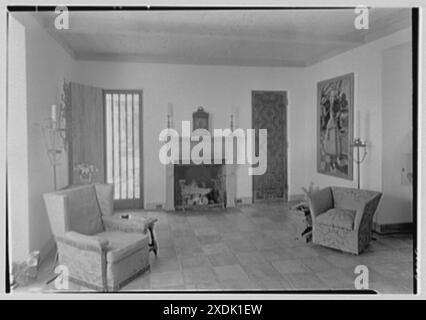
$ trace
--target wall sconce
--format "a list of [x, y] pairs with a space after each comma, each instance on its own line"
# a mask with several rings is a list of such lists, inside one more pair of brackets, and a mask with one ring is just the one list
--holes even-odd
[[62, 103], [60, 107], [53, 105], [51, 107], [51, 117], [46, 119], [39, 123], [35, 124], [40, 127], [43, 135], [43, 139], [48, 157], [53, 170], [53, 178], [54, 190], [57, 190], [56, 168], [60, 163], [61, 157], [67, 149], [67, 141], [65, 117], [65, 104]]

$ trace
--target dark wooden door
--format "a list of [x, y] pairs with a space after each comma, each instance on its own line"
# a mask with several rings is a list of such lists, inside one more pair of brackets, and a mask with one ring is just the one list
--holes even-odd
[[287, 200], [287, 157], [286, 114], [287, 99], [285, 91], [252, 91], [252, 128], [256, 130], [256, 154], [258, 154], [259, 147], [258, 140], [258, 129], [267, 129], [267, 171], [262, 175], [253, 175], [253, 202], [257, 201], [273, 199], [280, 199]]
[[72, 82], [70, 82], [66, 89], [66, 99], [70, 107], [66, 109], [69, 134], [70, 138], [69, 142], [68, 165], [70, 185], [88, 183], [81, 179], [79, 172], [76, 167], [83, 164], [92, 165], [96, 168], [96, 172], [93, 171], [92, 182], [105, 182], [104, 169], [104, 162], [103, 158], [104, 150], [103, 137], [104, 127], [103, 116], [104, 118], [102, 99], [102, 89]]

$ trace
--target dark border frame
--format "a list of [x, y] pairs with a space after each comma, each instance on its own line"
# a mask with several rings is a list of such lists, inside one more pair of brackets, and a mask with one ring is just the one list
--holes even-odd
[[[420, 124], [418, 121], [418, 64], [418, 48], [419, 34], [418, 30], [419, 20], [419, 11], [418, 7], [406, 6], [407, 9], [411, 8], [412, 12], [412, 19], [411, 23], [412, 33], [412, 46], [413, 68], [412, 72], [413, 86], [413, 222], [414, 226], [413, 245], [413, 256], [414, 260], [413, 269], [413, 293], [417, 294], [417, 238], [418, 234], [417, 213], [417, 172], [418, 142], [417, 135]], [[289, 7], [281, 6], [272, 6], [268, 7], [254, 6], [200, 6], [196, 7], [174, 6], [99, 6], [90, 5], [86, 6], [68, 6], [69, 11], [162, 11], [166, 10], [173, 11], [189, 10], [193, 11], [218, 10], [326, 10], [340, 10], [355, 9], [355, 6], [323, 6], [308, 6], [304, 7], [300, 6]], [[366, 291], [364, 290], [261, 290], [257, 291], [249, 290], [243, 291], [239, 290], [221, 291], [154, 291], [136, 291], [130, 292], [122, 291], [116, 293], [147, 294], [174, 294], [178, 293], [183, 294], [193, 293], [200, 294], [222, 294], [226, 293], [247, 294], [326, 294], [353, 294], [357, 295], [370, 294], [376, 293], [371, 290]], [[8, 176], [6, 171], [5, 193], [6, 207], [5, 223], [6, 229], [5, 235], [6, 241], [5, 259], [6, 263], [5, 270], [5, 292], [11, 294], [9, 276], [9, 252], [8, 248], [9, 242], [9, 227], [8, 220], [9, 216], [8, 205]], [[8, 5], [6, 15], [6, 36], [7, 48], [9, 43], [9, 32], [8, 28], [9, 14], [12, 12], [47, 12], [55, 10], [55, 6], [19, 5]], [[6, 93], [5, 97], [6, 115], [9, 107], [7, 98], [8, 96], [8, 86], [6, 80]], [[8, 72], [8, 65], [6, 62], [6, 76]], [[82, 294], [87, 293], [79, 291], [74, 293]], [[8, 59], [8, 51], [6, 48], [6, 59]], [[9, 125], [6, 120], [6, 127]]]

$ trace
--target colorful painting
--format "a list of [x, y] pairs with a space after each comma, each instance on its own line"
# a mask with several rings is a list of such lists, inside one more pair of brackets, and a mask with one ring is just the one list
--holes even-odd
[[321, 173], [346, 179], [351, 180], [353, 179], [352, 143], [353, 139], [353, 126], [354, 74], [349, 74], [319, 82], [317, 86], [317, 158], [317, 171]]

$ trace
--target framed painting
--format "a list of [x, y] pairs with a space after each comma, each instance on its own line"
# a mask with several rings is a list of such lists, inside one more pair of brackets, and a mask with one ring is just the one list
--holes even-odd
[[345, 75], [322, 81], [317, 84], [317, 171], [320, 173], [350, 180], [353, 180], [353, 151], [352, 144], [353, 140], [354, 106], [354, 73], [350, 73]]

